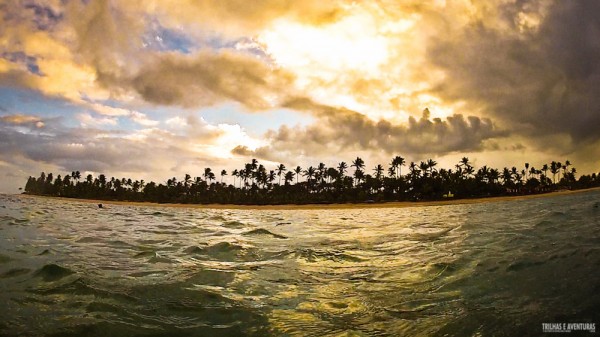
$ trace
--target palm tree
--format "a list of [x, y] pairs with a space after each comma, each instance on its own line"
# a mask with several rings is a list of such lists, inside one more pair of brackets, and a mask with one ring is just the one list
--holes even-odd
[[[365, 165], [363, 159], [359, 157], [357, 157], [352, 163], [351, 167], [355, 167], [355, 171], [354, 175], [357, 182], [358, 184], [358, 176], [364, 176], [364, 174], [362, 171]], [[360, 171], [360, 175], [359, 173]]]
[[499, 177], [499, 173], [498, 169], [493, 168], [495, 169], [490, 169], [488, 176], [488, 178], [491, 183], [495, 183], [498, 179]]
[[[397, 156], [393, 158], [390, 166], [394, 167], [394, 171], [397, 172], [401, 177], [401, 167], [405, 165], [405, 160], [404, 158], [400, 156]], [[397, 174], [396, 177], [397, 178], [398, 178]]]
[[343, 177], [348, 167], [347, 163], [343, 161], [338, 164], [337, 168], [341, 178], [342, 177]]
[[382, 165], [380, 164], [379, 164], [372, 170], [376, 173], [375, 174], [376, 179], [380, 180], [382, 176], [384, 169]]
[[413, 180], [420, 177], [420, 171], [418, 168], [417, 164], [413, 162], [412, 161], [409, 165], [409, 169], [412, 180]]
[[81, 179], [81, 175], [80, 171], [73, 171], [71, 175], [73, 179], [77, 182]]
[[307, 177], [307, 180], [309, 187], [310, 188], [312, 184], [312, 179], [315, 175], [316, 174], [316, 170], [311, 166], [308, 167], [303, 173], [303, 175]]
[[191, 180], [191, 176], [189, 174], [185, 174], [184, 179], [184, 185], [186, 188], [186, 189], [190, 186]]
[[223, 177], [227, 175], [227, 171], [223, 169], [223, 171], [222, 169], [220, 176], [221, 174], [221, 184], [223, 184]]
[[[240, 176], [239, 170], [235, 169], [231, 172], [231, 174], [234, 178], [234, 183], [233, 181], [234, 188], [235, 186], [236, 178]], [[240, 185], [241, 187], [241, 184]]]
[[326, 174], [327, 178], [330, 183], [334, 180], [335, 180], [339, 179], [340, 175], [337, 169], [332, 167], [331, 167], [327, 169]]
[[258, 184], [263, 186], [264, 187], [266, 185], [268, 178], [267, 172], [265, 167], [261, 164], [260, 164], [256, 170], [255, 174], [256, 178]]
[[569, 160], [566, 160], [564, 165], [563, 166], [563, 178], [566, 175], [568, 168], [571, 164]]
[[100, 174], [98, 179], [101, 187], [104, 187], [106, 184], [106, 176], [104, 174]]
[[286, 170], [286, 168], [284, 164], [279, 164], [279, 165], [276, 170], [277, 170], [277, 174], [279, 177], [279, 186], [281, 183], [281, 176]]
[[132, 188], [133, 192], [137, 193], [138, 191], [139, 193], [140, 187], [140, 181], [136, 180], [133, 183]]
[[326, 169], [326, 165], [325, 164], [321, 162], [318, 166], [316, 170], [317, 170], [319, 179], [321, 179], [320, 180], [322, 184], [325, 176]]
[[[270, 170], [268, 176], [267, 181], [268, 179], [269, 184], [272, 184], [275, 179], [275, 174], [276, 176], [275, 170]], [[280, 186], [281, 177], [280, 175], [279, 178], [279, 184]]]
[[476, 177], [477, 180], [482, 182], [486, 182], [488, 181], [490, 169], [485, 165], [484, 166], [480, 168], [477, 172]]
[[555, 185], [556, 184], [555, 179], [556, 174], [559, 172], [560, 168], [560, 164], [554, 161], [552, 161], [550, 166], [550, 170], [553, 175], [553, 185]]
[[246, 165], [245, 163], [244, 176], [244, 185], [247, 185], [247, 180], [249, 177], [252, 181], [253, 184], [254, 182], [253, 183], [254, 175], [254, 171], [253, 164], [251, 163], [247, 163]]
[[208, 181], [210, 176], [211, 176], [212, 172], [212, 169], [210, 168], [205, 168], [204, 171], [203, 176], [205, 181]]
[[512, 184], [512, 172], [506, 167], [505, 166], [502, 173], [502, 177], [504, 184], [504, 186], [511, 186]]
[[529, 171], [529, 178], [531, 179], [532, 177], [535, 178], [535, 176], [537, 173], [539, 171], [532, 166]]
[[298, 180], [300, 175], [301, 175], [302, 171], [302, 168], [299, 166], [297, 166], [294, 170], [294, 171], [296, 175], [296, 184], [298, 184]]
[[295, 173], [292, 171], [287, 171], [284, 177], [284, 181], [285, 185], [287, 185], [294, 179]]
[[363, 169], [365, 165], [363, 159], [362, 159], [359, 157], [357, 157], [352, 163], [351, 167], [355, 167], [357, 169], [355, 170]]
[[388, 176], [391, 178], [397, 178], [396, 171], [396, 167], [390, 164], [390, 166], [388, 168]]
[[428, 159], [427, 161], [427, 165], [429, 169], [431, 175], [432, 173], [433, 175], [434, 168], [437, 164], [437, 162], [432, 159]]
[[357, 187], [360, 183], [360, 182], [364, 180], [365, 178], [364, 172], [360, 169], [357, 169], [355, 172], [355, 176], [354, 174], [357, 183]]
[[421, 161], [419, 164], [419, 168], [423, 173], [423, 174], [426, 178], [428, 174], [428, 169], [429, 167], [426, 162]]

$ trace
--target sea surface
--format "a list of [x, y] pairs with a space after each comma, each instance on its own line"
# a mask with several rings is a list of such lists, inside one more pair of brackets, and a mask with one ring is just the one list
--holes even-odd
[[0, 336], [528, 336], [542, 335], [542, 323], [600, 322], [600, 190], [569, 195], [477, 204], [378, 209], [268, 210], [233, 210], [111, 205], [99, 210], [94, 204], [54, 199], [0, 195]]

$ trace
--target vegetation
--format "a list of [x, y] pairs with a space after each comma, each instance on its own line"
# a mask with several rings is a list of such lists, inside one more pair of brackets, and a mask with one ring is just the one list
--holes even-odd
[[341, 161], [336, 167], [327, 167], [323, 162], [314, 167], [288, 169], [283, 163], [270, 171], [255, 159], [240, 169], [235, 169], [229, 173], [233, 178], [233, 184], [224, 183], [223, 178], [229, 174], [223, 169], [218, 180], [211, 168], [205, 168], [201, 175], [193, 178], [187, 173], [181, 181], [174, 177], [164, 183], [146, 182], [142, 180], [107, 178], [104, 174], [94, 177], [90, 174], [83, 178], [78, 170], [62, 176], [42, 173], [38, 178], [29, 177], [25, 187], [25, 193], [30, 194], [108, 200], [145, 201], [163, 203], [277, 204], [335, 203], [437, 200], [448, 198], [473, 198], [495, 196], [544, 193], [560, 189], [576, 189], [600, 186], [600, 174], [584, 175], [576, 179], [576, 170], [568, 160], [563, 163], [553, 162], [538, 169], [526, 163], [522, 169], [505, 167], [502, 171], [484, 166], [476, 170], [466, 156], [452, 169], [437, 169], [437, 162], [432, 159], [418, 163], [412, 162], [407, 165], [404, 158], [397, 156], [391, 160], [387, 170], [380, 164], [369, 170], [359, 156], [349, 164]]

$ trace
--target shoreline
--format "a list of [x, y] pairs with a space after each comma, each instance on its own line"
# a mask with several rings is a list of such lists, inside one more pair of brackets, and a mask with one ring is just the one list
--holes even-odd
[[61, 197], [21, 194], [18, 196], [37, 198], [44, 198], [93, 204], [128, 206], [165, 207], [201, 209], [221, 209], [244, 210], [323, 210], [330, 209], [334, 210], [343, 209], [391, 208], [400, 208], [453, 205], [511, 201], [545, 198], [566, 195], [588, 192], [589, 191], [600, 190], [600, 186], [591, 188], [574, 190], [568, 190], [538, 194], [508, 196], [486, 197], [482, 198], [410, 202], [412, 201], [395, 201], [379, 203], [359, 203], [337, 204], [306, 204], [260, 205], [211, 204], [192, 204], [162, 203], [127, 201], [117, 201]]

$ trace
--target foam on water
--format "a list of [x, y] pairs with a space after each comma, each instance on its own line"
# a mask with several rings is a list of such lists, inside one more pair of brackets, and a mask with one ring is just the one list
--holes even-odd
[[0, 303], [4, 309], [0, 319], [0, 335], [123, 336], [137, 335], [254, 336], [337, 336], [341, 335], [384, 336], [540, 335], [542, 322], [600, 322], [600, 210], [600, 191], [591, 191], [573, 195], [507, 202], [394, 209], [300, 210], [223, 210], [109, 205], [100, 211], [94, 204], [19, 196], [0, 196]]

